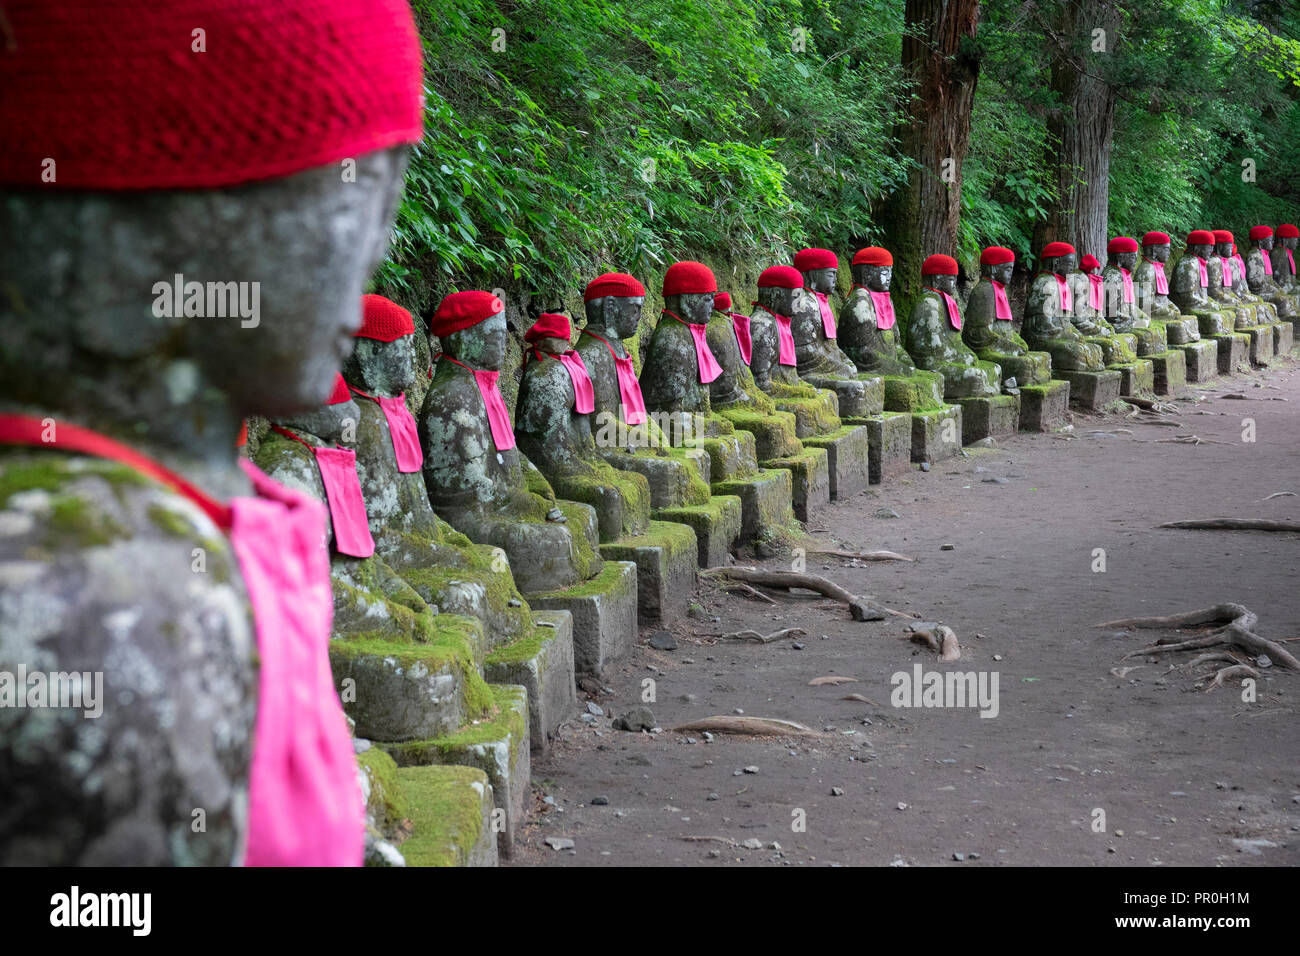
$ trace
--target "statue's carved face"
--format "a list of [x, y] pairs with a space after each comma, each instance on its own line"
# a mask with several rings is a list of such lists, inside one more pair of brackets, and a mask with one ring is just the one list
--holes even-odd
[[1118, 267], [1130, 271], [1132, 271], [1136, 264], [1138, 256], [1137, 252], [1123, 252], [1114, 254], [1114, 261]]
[[605, 337], [603, 330], [612, 334], [619, 339], [626, 339], [632, 337], [638, 329], [644, 305], [644, 296], [623, 297], [619, 296], [606, 296], [589, 301], [586, 305], [588, 324], [599, 336]]
[[988, 274], [990, 278], [1004, 285], [1010, 282], [1014, 269], [1014, 262], [1009, 262], [987, 266]]
[[1055, 274], [1064, 275], [1070, 272], [1075, 271], [1078, 267], [1078, 258], [1077, 253], [1071, 253], [1045, 260], [1046, 267]]
[[358, 338], [354, 355], [354, 364], [359, 365], [365, 384], [371, 388], [390, 395], [397, 395], [411, 386], [415, 379], [414, 352], [414, 337], [408, 334], [389, 343], [367, 338]]
[[1232, 252], [1232, 243], [1228, 242], [1220, 242], [1215, 245], [1215, 253], [1222, 258], [1227, 258], [1231, 256]]
[[872, 289], [882, 292], [889, 291], [892, 283], [893, 266], [868, 266], [866, 270], [867, 286]]
[[1171, 245], [1167, 242], [1144, 247], [1144, 253], [1149, 260], [1164, 263], [1168, 262], [1171, 252]]
[[538, 350], [553, 355], [560, 355], [570, 350], [571, 346], [570, 341], [567, 339], [556, 337], [544, 337], [535, 341], [533, 344]]
[[806, 285], [811, 291], [829, 294], [834, 290], [838, 271], [836, 268], [824, 268], [813, 270], [803, 273]]
[[[681, 318], [690, 324], [707, 324], [713, 310], [713, 300], [715, 293], [690, 293], [677, 296], [679, 307], [677, 311]], [[671, 299], [675, 297], [667, 297]]]
[[790, 316], [792, 312], [794, 296], [798, 290], [778, 287], [758, 288], [758, 301], [773, 312], [785, 316]]
[[360, 420], [360, 411], [354, 398], [347, 401], [332, 405], [322, 405], [310, 410], [291, 415], [278, 420], [278, 424], [290, 429], [304, 432], [317, 437], [328, 443], [347, 445], [344, 439], [344, 432], [353, 433]]
[[1191, 254], [1203, 259], [1208, 258], [1214, 250], [1214, 246], [1209, 244], [1196, 244], [1188, 247]]
[[487, 370], [500, 370], [505, 362], [507, 339], [507, 325], [505, 313], [501, 312], [467, 329], [449, 335], [441, 339], [445, 352], [472, 367]]
[[1266, 251], [1271, 251], [1274, 247], [1275, 240], [1273, 236], [1270, 236], [1255, 240], [1257, 246]]
[[956, 276], [945, 274], [923, 275], [923, 285], [951, 295], [955, 294], [956, 288]]
[[1281, 240], [1284, 248], [1294, 250], [1297, 248], [1297, 244], [1300, 240], [1296, 237], [1288, 237]]

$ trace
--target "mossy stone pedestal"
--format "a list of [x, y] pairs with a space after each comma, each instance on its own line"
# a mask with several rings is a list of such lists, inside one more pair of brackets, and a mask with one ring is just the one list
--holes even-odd
[[961, 451], [963, 440], [963, 408], [959, 405], [949, 405], [940, 408], [915, 411], [911, 413], [911, 459], [912, 463], [935, 462], [957, 456]]
[[1224, 334], [1204, 335], [1204, 339], [1215, 343], [1217, 348], [1217, 367], [1220, 375], [1229, 375], [1235, 372], [1249, 369], [1250, 337], [1244, 333], [1231, 332]]
[[716, 414], [730, 423], [737, 430], [747, 432], [753, 436], [759, 466], [764, 469], [780, 469], [790, 472], [792, 487], [792, 505], [796, 519], [807, 522], [812, 512], [826, 506], [830, 500], [830, 480], [828, 456], [825, 450], [805, 447], [796, 434], [796, 419], [793, 413], [771, 409], [765, 413], [752, 406], [730, 406], [716, 410]]
[[688, 525], [663, 521], [651, 521], [645, 533], [600, 545], [601, 556], [607, 560], [632, 562], [637, 568], [638, 626], [653, 625], [666, 626], [683, 617], [695, 589], [698, 554], [698, 541], [694, 530]]
[[1053, 379], [1043, 384], [1020, 386], [1020, 408], [1019, 427], [1020, 431], [1050, 432], [1062, 427], [1067, 423], [1070, 389], [1068, 381]]
[[1153, 367], [1155, 395], [1164, 396], [1178, 396], [1186, 391], [1187, 376], [1186, 357], [1180, 349], [1170, 349], [1164, 352], [1149, 357]]
[[1121, 376], [1120, 394], [1131, 396], [1154, 396], [1154, 365], [1150, 359], [1140, 358], [1133, 362], [1109, 366], [1110, 370], [1118, 371]]
[[815, 374], [801, 375], [800, 379], [816, 388], [834, 392], [837, 398], [839, 416], [843, 419], [878, 417], [884, 408], [884, 376], [863, 374], [852, 378]]
[[1053, 373], [1054, 377], [1069, 382], [1069, 399], [1071, 407], [1088, 412], [1099, 412], [1108, 405], [1118, 400], [1121, 393], [1121, 373], [1115, 370], [1087, 371], [1055, 369]]
[[395, 782], [404, 797], [407, 816], [411, 824], [411, 834], [399, 847], [408, 867], [495, 867], [499, 861], [496, 834], [492, 828], [492, 813], [494, 806], [494, 790], [486, 773], [474, 767], [460, 766], [416, 766], [396, 769]]
[[910, 375], [884, 375], [884, 414], [869, 426], [871, 445], [871, 480], [875, 484], [892, 475], [905, 473], [912, 462], [933, 461], [952, 456], [960, 450], [962, 429], [960, 419], [955, 424], [955, 447], [949, 449], [945, 436], [954, 434], [954, 425], [944, 425], [952, 409], [961, 407], [948, 405], [944, 399], [944, 381], [942, 373], [917, 369]]
[[501, 811], [501, 826], [496, 826], [499, 852], [508, 858], [512, 853], [516, 834], [525, 817], [531, 770], [527, 692], [524, 687], [515, 685], [496, 685], [491, 688], [492, 708], [481, 720], [466, 725], [453, 734], [428, 739], [382, 744], [401, 768], [430, 765], [456, 765], [477, 768], [486, 775], [492, 786], [495, 809]]
[[1247, 349], [1248, 359], [1252, 365], [1261, 366], [1269, 364], [1274, 356], [1274, 334], [1271, 326], [1260, 326], [1256, 325], [1237, 329], [1238, 334], [1246, 334], [1249, 338]]
[[537, 610], [532, 613], [534, 628], [530, 636], [512, 644], [499, 647], [489, 652], [484, 661], [483, 672], [488, 684], [510, 684], [523, 686], [528, 694], [529, 738], [533, 752], [541, 754], [548, 752], [560, 724], [574, 715], [578, 706], [574, 673], [573, 616], [565, 610]]
[[990, 397], [963, 398], [958, 400], [962, 410], [962, 444], [967, 445], [986, 439], [1007, 436], [1019, 430], [1020, 400], [1019, 395], [999, 395]]
[[605, 560], [596, 576], [566, 589], [526, 595], [528, 602], [535, 609], [566, 610], [572, 614], [575, 673], [599, 676], [608, 662], [627, 653], [635, 642], [638, 631], [637, 609], [638, 603], [637, 566], [631, 561]]
[[735, 431], [729, 422], [716, 416], [705, 419], [706, 435], [700, 441], [709, 458], [711, 489], [715, 495], [739, 497], [741, 502], [741, 540], [753, 543], [773, 543], [791, 541], [798, 534], [793, 511], [793, 483], [790, 471], [758, 467], [755, 437], [749, 432]]
[[887, 411], [876, 417], [856, 420], [859, 426], [865, 429], [868, 437], [868, 475], [870, 483], [878, 484], [890, 478], [904, 474], [909, 470], [913, 452], [913, 417], [907, 413]]
[[1184, 357], [1186, 381], [1190, 383], [1202, 383], [1218, 376], [1218, 343], [1208, 339], [1202, 339], [1173, 346], [1177, 351], [1183, 352]]
[[1290, 356], [1294, 342], [1294, 327], [1290, 321], [1282, 321], [1272, 325], [1274, 332], [1274, 355], [1281, 358]]
[[871, 455], [870, 430], [869, 426], [843, 425], [825, 434], [809, 436], [802, 439], [804, 447], [825, 450], [827, 457], [829, 500], [843, 500], [866, 489], [870, 481], [879, 481], [871, 469]]

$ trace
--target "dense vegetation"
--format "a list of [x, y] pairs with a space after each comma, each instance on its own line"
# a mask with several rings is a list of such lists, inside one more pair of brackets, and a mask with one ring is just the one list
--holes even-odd
[[[882, 200], [909, 175], [894, 134], [911, 86], [900, 65], [904, 0], [415, 0], [426, 48], [427, 136], [414, 155], [391, 253], [378, 282], [404, 302], [422, 308], [453, 287], [510, 285], [546, 295], [568, 292], [602, 268], [645, 270], [690, 255], [774, 263], [806, 243], [843, 251], [884, 238], [877, 221]], [[1287, 0], [1125, 0], [1120, 38], [1101, 69], [1117, 92], [1110, 198], [1111, 233], [1286, 221], [1300, 215], [1300, 13]], [[1049, 80], [1053, 9], [1067, 0], [986, 0], [976, 43], [981, 65], [964, 176], [963, 213], [956, 251], [969, 263], [984, 243], [1006, 244], [1027, 251], [1056, 194], [1049, 116], [1058, 107]], [[1242, 181], [1247, 158], [1254, 163], [1254, 182]]]

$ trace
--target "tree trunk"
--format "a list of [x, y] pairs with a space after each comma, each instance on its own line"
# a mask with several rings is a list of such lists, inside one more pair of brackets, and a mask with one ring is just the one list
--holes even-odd
[[[1104, 58], [1112, 55], [1118, 36], [1119, 18], [1115, 6], [1106, 0], [1068, 0], [1061, 4], [1055, 37], [1047, 38], [1055, 44], [1051, 75], [1052, 86], [1060, 105], [1049, 117], [1048, 164], [1054, 167], [1058, 198], [1050, 205], [1048, 219], [1035, 230], [1036, 253], [1048, 242], [1061, 239], [1075, 246], [1080, 257], [1090, 252], [1104, 263], [1108, 232], [1109, 169], [1114, 127], [1115, 92], [1102, 77], [1106, 66]], [[1098, 42], [1104, 43], [1105, 50], [1093, 50]]]
[[920, 291], [920, 266], [925, 256], [935, 253], [955, 254], [961, 205], [962, 167], [968, 148], [971, 115], [979, 69], [978, 55], [973, 44], [979, 18], [979, 0], [906, 0], [905, 21], [918, 35], [904, 34], [901, 63], [916, 84], [905, 124], [898, 132], [903, 153], [917, 163], [906, 186], [892, 196], [881, 214], [887, 243], [899, 265], [892, 280], [896, 298], [904, 307], [899, 314], [906, 316]]

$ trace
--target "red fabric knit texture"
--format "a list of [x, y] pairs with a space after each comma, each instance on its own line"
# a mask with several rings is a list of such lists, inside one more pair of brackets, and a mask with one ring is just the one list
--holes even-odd
[[711, 269], [699, 262], [688, 260], [671, 264], [664, 277], [662, 295], [705, 293], [713, 293], [717, 291], [716, 280]]
[[996, 265], [1003, 264], [1015, 261], [1015, 255], [1012, 250], [1004, 247], [991, 246], [984, 249], [979, 260], [982, 265]]
[[792, 266], [773, 266], [764, 270], [760, 275], [757, 281], [758, 288], [801, 288], [803, 284], [802, 274]]
[[1042, 249], [1041, 258], [1053, 258], [1067, 255], [1075, 253], [1075, 249], [1071, 244], [1060, 241], [1056, 241], [1048, 244]]
[[373, 339], [383, 342], [390, 342], [415, 332], [414, 319], [408, 311], [385, 297], [375, 294], [362, 295], [363, 313], [363, 324], [354, 336]]
[[922, 266], [922, 275], [958, 275], [958, 264], [953, 257], [942, 254], [934, 254], [926, 258]]
[[1188, 246], [1199, 245], [1215, 245], [1215, 238], [1213, 233], [1207, 230], [1193, 230], [1188, 234], [1186, 242]]
[[1249, 233], [1249, 239], [1254, 240], [1265, 238], [1273, 236], [1273, 232], [1272, 228], [1266, 225], [1257, 225], [1250, 228]]
[[1080, 268], [1085, 272], [1100, 268], [1100, 263], [1098, 259], [1091, 254], [1085, 254], [1080, 261]]
[[722, 292], [714, 296], [714, 309], [717, 311], [726, 311], [732, 309], [732, 301], [731, 297], [728, 293]]
[[331, 394], [325, 402], [326, 405], [335, 405], [350, 401], [352, 397], [351, 392], [346, 382], [341, 374], [336, 374], [336, 378], [334, 384]]
[[571, 324], [568, 316], [556, 313], [541, 313], [534, 324], [527, 330], [524, 337], [526, 342], [534, 342], [542, 338], [558, 338], [569, 340], [571, 336]]
[[1236, 239], [1231, 231], [1222, 229], [1213, 230], [1213, 235], [1215, 243], [1233, 243]]
[[834, 252], [826, 249], [816, 248], [807, 248], [799, 251], [795, 256], [793, 262], [794, 267], [803, 272], [824, 268], [838, 268], [838, 259]]
[[461, 331], [504, 311], [504, 303], [491, 292], [481, 291], [463, 291], [450, 294], [443, 299], [430, 322], [430, 332], [440, 338], [446, 335]]
[[852, 265], [893, 266], [893, 256], [887, 249], [880, 247], [866, 247], [859, 250], [853, 258]]
[[10, 50], [0, 28], [0, 183], [17, 186], [114, 190], [212, 188], [284, 176], [403, 143], [418, 142], [422, 132], [421, 47], [406, 0], [115, 0], [3, 0]]
[[1138, 251], [1138, 245], [1136, 241], [1130, 237], [1121, 236], [1113, 238], [1108, 242], [1107, 249], [1108, 254], [1119, 253], [1129, 253]]
[[1143, 236], [1142, 243], [1143, 246], [1150, 246], [1163, 244], [1167, 244], [1171, 242], [1169, 235], [1163, 232], [1157, 231], [1150, 231]]
[[584, 302], [607, 296], [632, 297], [645, 296], [646, 292], [643, 284], [630, 275], [623, 273], [605, 273], [590, 282], [584, 292]]
[[1278, 238], [1300, 238], [1300, 228], [1293, 224], [1282, 224], [1277, 227], [1276, 234]]

